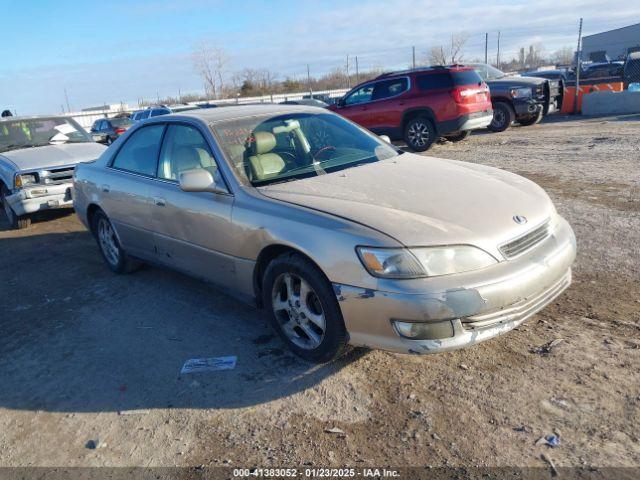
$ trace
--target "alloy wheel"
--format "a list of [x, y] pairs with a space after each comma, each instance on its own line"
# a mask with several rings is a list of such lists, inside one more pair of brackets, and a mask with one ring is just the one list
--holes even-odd
[[277, 277], [273, 285], [272, 296], [273, 312], [280, 325], [283, 332], [290, 341], [300, 348], [307, 350], [312, 350], [318, 347], [324, 339], [326, 328], [326, 321], [325, 314], [318, 296], [309, 283], [301, 277], [293, 273], [283, 273]]
[[408, 133], [408, 137], [411, 144], [418, 147], [422, 147], [428, 144], [430, 137], [429, 127], [423, 122], [414, 122], [409, 128]]
[[101, 249], [106, 259], [112, 266], [116, 266], [119, 262], [120, 256], [119, 248], [116, 241], [115, 234], [109, 222], [105, 218], [100, 218], [98, 225], [98, 238]]

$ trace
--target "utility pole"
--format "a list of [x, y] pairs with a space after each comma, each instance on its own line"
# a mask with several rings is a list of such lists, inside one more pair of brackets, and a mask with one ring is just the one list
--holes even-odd
[[484, 57], [485, 59], [484, 61], [486, 65], [488, 62], [488, 33], [485, 33], [485, 53]]
[[359, 84], [359, 73], [358, 58], [359, 57], [355, 56], [355, 62], [356, 80], [356, 84]]
[[581, 40], [582, 32], [583, 18], [580, 18], [579, 27], [577, 48], [576, 55], [576, 83], [575, 87], [574, 110], [574, 114], [578, 113], [578, 107], [580, 84], [581, 56]]
[[67, 90], [65, 87], [64, 90], [65, 100], [67, 108], [67, 112], [68, 114], [71, 110], [69, 105], [69, 101], [68, 97]]
[[346, 62], [346, 68], [347, 82], [347, 86], [350, 90], [351, 86], [350, 76], [349, 65], [349, 56], [347, 53]]
[[313, 95], [311, 84], [310, 73], [310, 68], [308, 63], [307, 65], [307, 79], [309, 92], [312, 97]]
[[500, 31], [498, 31], [497, 40], [497, 62], [496, 68], [500, 69]]
[[412, 68], [415, 69], [416, 67], [415, 47], [416, 46], [413, 46], [412, 49]]

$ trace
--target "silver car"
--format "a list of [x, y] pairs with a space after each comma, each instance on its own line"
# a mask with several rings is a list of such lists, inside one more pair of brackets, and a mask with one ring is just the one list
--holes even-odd
[[141, 261], [165, 265], [214, 283], [266, 309], [278, 333], [295, 353], [310, 361], [328, 361], [341, 353], [348, 344], [415, 354], [441, 352], [468, 346], [509, 331], [548, 304], [569, 286], [576, 247], [574, 234], [541, 187], [524, 178], [496, 168], [406, 153], [336, 114], [314, 107], [273, 105], [228, 107], [160, 117], [135, 125], [96, 161], [76, 168], [74, 202], [78, 215], [95, 236], [107, 265], [117, 273], [131, 272]]
[[29, 227], [32, 213], [43, 210], [72, 207], [71, 191], [73, 170], [78, 162], [96, 160], [105, 150], [104, 146], [96, 144], [80, 125], [70, 117], [7, 117], [0, 120], [0, 200], [10, 224], [15, 228], [24, 228]]

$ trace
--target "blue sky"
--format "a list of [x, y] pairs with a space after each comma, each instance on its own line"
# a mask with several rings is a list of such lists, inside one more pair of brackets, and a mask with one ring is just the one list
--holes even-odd
[[191, 52], [199, 42], [206, 41], [224, 50], [229, 58], [228, 75], [246, 68], [269, 68], [283, 77], [289, 75], [304, 77], [308, 62], [316, 75], [344, 65], [346, 55], [358, 55], [361, 69], [376, 67], [394, 68], [407, 66], [411, 57], [411, 46], [415, 45], [418, 57], [426, 55], [429, 47], [448, 43], [452, 33], [463, 32], [469, 35], [465, 58], [483, 57], [485, 31], [490, 33], [489, 54], [495, 55], [497, 30], [501, 30], [502, 59], [514, 55], [521, 46], [539, 42], [549, 52], [566, 45], [575, 46], [579, 14], [584, 17], [586, 34], [640, 22], [640, 7], [633, 1], [608, 1], [604, 10], [602, 0], [454, 1], [417, 0], [297, 1], [156, 0], [91, 2], [28, 0], [0, 0], [4, 41], [0, 47], [0, 109], [9, 108], [21, 114], [58, 113], [65, 103], [64, 92], [66, 87], [72, 110], [107, 103], [128, 102], [134, 105], [137, 100], [202, 91], [201, 82], [191, 60]]

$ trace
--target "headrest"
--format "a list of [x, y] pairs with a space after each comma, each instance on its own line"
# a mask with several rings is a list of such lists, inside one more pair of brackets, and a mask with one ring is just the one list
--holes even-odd
[[276, 139], [274, 135], [269, 132], [259, 131], [253, 133], [254, 139], [254, 146], [253, 148], [254, 154], [264, 154], [270, 152], [276, 145]]
[[200, 156], [195, 148], [187, 146], [182, 146], [177, 148], [174, 154], [177, 159], [177, 170], [179, 174], [184, 171], [198, 168], [202, 168]]

